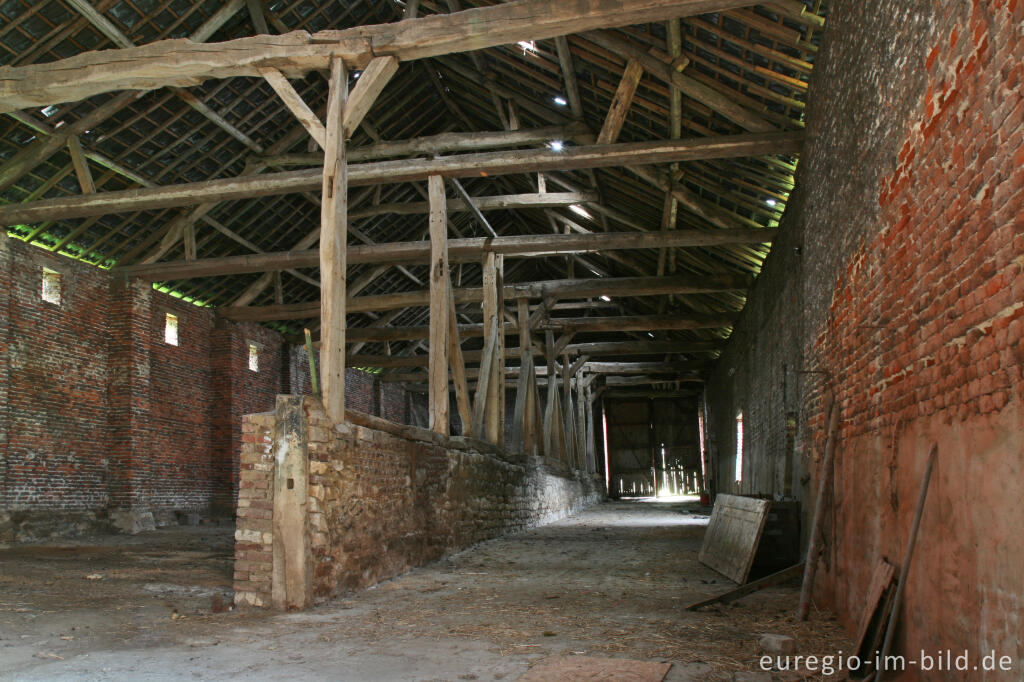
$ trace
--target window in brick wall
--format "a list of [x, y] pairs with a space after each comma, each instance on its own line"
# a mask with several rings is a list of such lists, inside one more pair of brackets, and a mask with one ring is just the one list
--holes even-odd
[[248, 346], [249, 353], [248, 358], [248, 369], [254, 372], [259, 372], [259, 347], [253, 343], [249, 343]]
[[743, 415], [741, 411], [736, 418], [736, 442], [735, 465], [735, 479], [737, 484], [742, 483], [743, 465], [743, 438], [744, 434], [743, 427]]
[[179, 345], [179, 321], [177, 316], [170, 313], [165, 313], [165, 328], [164, 339], [166, 343], [175, 346]]
[[57, 305], [61, 305], [62, 287], [62, 274], [44, 267], [42, 270], [42, 275], [41, 296], [44, 301]]

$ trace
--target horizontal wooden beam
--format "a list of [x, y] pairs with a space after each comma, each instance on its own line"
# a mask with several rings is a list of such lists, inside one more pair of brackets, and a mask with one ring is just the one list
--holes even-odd
[[[547, 192], [542, 193], [484, 196], [473, 197], [473, 202], [479, 210], [484, 211], [536, 208], [564, 207], [578, 204], [598, 201], [597, 192], [567, 192], [561, 193]], [[380, 204], [349, 212], [349, 220], [355, 220], [387, 214], [408, 215], [429, 213], [429, 202], [409, 202], [404, 203]], [[463, 199], [447, 199], [447, 212], [461, 212], [473, 210]]]
[[[421, 154], [431, 154], [445, 152], [461, 152], [543, 144], [552, 141], [574, 141], [582, 145], [587, 140], [593, 141], [593, 136], [582, 123], [573, 123], [565, 126], [553, 126], [512, 131], [488, 131], [464, 133], [450, 132], [402, 140], [388, 141], [352, 148], [346, 156], [350, 163]], [[257, 156], [250, 156], [250, 162], [275, 167], [298, 165], [307, 166], [321, 166], [323, 161], [323, 155], [316, 152]]]
[[[590, 298], [605, 295], [625, 296], [676, 295], [695, 294], [747, 289], [754, 282], [749, 276], [725, 274], [708, 276], [693, 276], [606, 278], [559, 280], [507, 285], [503, 287], [505, 299], [528, 298]], [[218, 316], [237, 322], [254, 322], [293, 319], [305, 319], [318, 316], [320, 309], [318, 301], [304, 303], [263, 306], [233, 306], [218, 308]], [[347, 312], [356, 313], [428, 306], [430, 301], [429, 290], [350, 297], [346, 305]], [[484, 290], [480, 288], [460, 288], [453, 291], [455, 304], [479, 303], [484, 300]]]
[[277, 36], [262, 35], [213, 44], [198, 44], [181, 39], [159, 41], [139, 47], [88, 52], [51, 63], [0, 68], [0, 113], [64, 102], [81, 100], [101, 93], [125, 89], [148, 90], [169, 86], [191, 87], [207, 79], [259, 75], [260, 68], [276, 68], [293, 77], [327, 67], [330, 58], [342, 58], [350, 68], [365, 68], [373, 57], [392, 56], [405, 61], [559, 36], [599, 28], [622, 26], [719, 11], [749, 4], [749, 0], [575, 0], [570, 3], [553, 3], [548, 0], [523, 0], [514, 2], [386, 24], [310, 33], [299, 31]]
[[[449, 262], [476, 262], [483, 253], [493, 252], [512, 257], [534, 257], [570, 253], [586, 253], [612, 250], [672, 247], [707, 247], [731, 244], [751, 244], [770, 243], [778, 233], [774, 228], [711, 231], [675, 230], [660, 232], [641, 232], [531, 235], [453, 239], [449, 241]], [[114, 271], [127, 277], [136, 277], [149, 282], [273, 271], [294, 268], [316, 267], [319, 263], [318, 250], [302, 250], [205, 259], [189, 262], [158, 263], [121, 267]], [[368, 245], [350, 245], [348, 249], [348, 264], [413, 264], [429, 262], [429, 241], [383, 243]]]
[[[433, 175], [448, 177], [481, 177], [503, 174], [649, 164], [780, 154], [797, 154], [804, 138], [803, 132], [731, 135], [715, 137], [574, 147], [557, 151], [546, 149], [515, 150], [446, 156], [432, 159], [406, 159], [349, 165], [349, 187], [423, 180]], [[0, 226], [156, 209], [317, 190], [322, 185], [322, 170], [318, 168], [213, 180], [152, 188], [100, 193], [87, 196], [73, 196], [0, 206]]]
[[724, 342], [704, 341], [616, 341], [612, 342], [596, 342], [569, 344], [565, 351], [571, 355], [582, 354], [593, 356], [612, 355], [640, 355], [683, 354], [715, 352], [724, 349]]
[[666, 363], [662, 362], [587, 362], [584, 366], [587, 372], [595, 374], [602, 374], [606, 375], [667, 373], [684, 372], [703, 369], [707, 366], [703, 363], [685, 362]]
[[729, 327], [734, 323], [735, 314], [691, 314], [687, 316], [665, 315], [656, 315], [617, 317], [599, 317], [555, 318], [542, 322], [538, 326], [539, 330], [570, 331], [576, 333], [585, 332], [678, 330], [687, 330]]

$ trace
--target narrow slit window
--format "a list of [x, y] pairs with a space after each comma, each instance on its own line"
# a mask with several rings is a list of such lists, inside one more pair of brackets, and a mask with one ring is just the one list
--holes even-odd
[[179, 321], [177, 316], [170, 313], [165, 313], [165, 330], [164, 339], [166, 343], [175, 346], [179, 345]]
[[735, 479], [737, 484], [742, 483], [743, 465], [743, 439], [744, 435], [743, 424], [743, 415], [741, 411], [736, 418], [736, 443], [735, 466]]
[[59, 306], [61, 304], [62, 288], [62, 278], [61, 274], [53, 270], [46, 268], [42, 268], [42, 280], [41, 297], [45, 301]]
[[259, 349], [256, 344], [250, 343], [248, 346], [249, 353], [248, 358], [248, 367], [250, 371], [257, 372], [259, 371]]

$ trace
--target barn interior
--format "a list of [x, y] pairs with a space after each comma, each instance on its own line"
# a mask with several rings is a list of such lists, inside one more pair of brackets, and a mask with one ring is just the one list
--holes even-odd
[[[835, 675], [900, 679], [1024, 679], [1024, 546], [1018, 541], [1024, 483], [1024, 201], [1024, 1], [650, 0], [5, 0], [0, 3], [0, 515], [0, 673], [22, 679], [338, 676], [348, 679], [821, 679]], [[776, 653], [823, 657], [877, 651], [919, 658], [902, 668], [822, 671], [821, 662], [783, 665]]]

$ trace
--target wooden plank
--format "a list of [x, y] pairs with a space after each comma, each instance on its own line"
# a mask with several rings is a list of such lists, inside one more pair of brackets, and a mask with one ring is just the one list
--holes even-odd
[[343, 126], [347, 95], [347, 72], [342, 58], [331, 59], [326, 127], [324, 171], [322, 177], [320, 252], [321, 292], [321, 383], [325, 412], [336, 424], [344, 421], [345, 409], [346, 278], [347, 210], [348, 183]]
[[[506, 364], [505, 359], [506, 347], [504, 334], [498, 334], [495, 363], [497, 370], [497, 400], [496, 404], [497, 436], [495, 444], [502, 448], [505, 444], [506, 420], [506, 374], [504, 370]], [[503, 320], [505, 316], [504, 283], [504, 256], [496, 254], [496, 272], [497, 314], [498, 318]]]
[[892, 586], [895, 575], [895, 567], [883, 558], [875, 565], [864, 603], [864, 609], [859, 620], [856, 641], [858, 654], [863, 661], [871, 660], [878, 649], [881, 642], [885, 627], [883, 616], [886, 597], [891, 598], [893, 593]]
[[[354, 165], [349, 171], [349, 186], [358, 186], [423, 180], [432, 175], [447, 177], [473, 177], [554, 170], [567, 170], [625, 165], [639, 165], [779, 154], [796, 154], [800, 149], [805, 133], [797, 132], [731, 135], [717, 137], [572, 147], [558, 152], [547, 149], [530, 149], [454, 155], [437, 158], [383, 161]], [[227, 201], [254, 197], [311, 191], [322, 185], [322, 172], [319, 168], [212, 180], [151, 188], [99, 193], [83, 197], [66, 197], [0, 206], [0, 224], [7, 225]]]
[[803, 562], [759, 579], [750, 582], [722, 594], [687, 606], [686, 611], [695, 611], [701, 608], [718, 603], [730, 603], [750, 594], [781, 583], [799, 576], [803, 569]]
[[264, 67], [259, 70], [261, 75], [295, 117], [323, 150], [326, 144], [326, 130], [319, 118], [306, 103], [280, 70], [272, 67]]
[[597, 145], [614, 143], [617, 139], [624, 123], [643, 73], [643, 68], [636, 59], [630, 58], [627, 63], [624, 72], [610, 106], [601, 130], [597, 138]]
[[[466, 238], [449, 240], [449, 262], [470, 262], [478, 260], [482, 253], [492, 252], [517, 257], [536, 257], [564, 253], [587, 253], [626, 249], [657, 248], [663, 244], [685, 247], [772, 243], [777, 234], [776, 229], [760, 229], [707, 232], [688, 230], [661, 232], [645, 232], [529, 235], [489, 238]], [[239, 274], [316, 266], [320, 256], [315, 249], [205, 259], [189, 264], [178, 262], [119, 267], [115, 271], [127, 277], [137, 277], [147, 281], [158, 281]], [[429, 241], [417, 241], [353, 246], [349, 248], [349, 263], [354, 264], [426, 264], [430, 258]], [[748, 277], [745, 284], [736, 284], [737, 288], [749, 288], [750, 282]], [[720, 276], [708, 276], [709, 281], [721, 282]]]
[[73, 166], [83, 194], [88, 194], [95, 193], [96, 189], [94, 180], [83, 153], [80, 138], [76, 135], [72, 135], [68, 137], [67, 144], [72, 161]]
[[449, 365], [448, 358], [450, 313], [448, 309], [449, 295], [449, 279], [447, 253], [447, 226], [446, 207], [443, 178], [432, 175], [428, 181], [428, 190], [432, 208], [429, 221], [429, 228], [431, 248], [430, 287], [429, 346], [430, 363], [429, 368], [429, 423], [431, 431], [444, 435], [450, 434], [448, 378]]
[[746, 582], [763, 531], [771, 501], [733, 495], [719, 494], [717, 498], [698, 558], [700, 562], [741, 585]]
[[553, 318], [540, 324], [540, 329], [553, 329], [576, 332], [617, 331], [684, 330], [727, 327], [732, 325], [735, 315], [729, 314], [690, 314], [686, 316], [675, 316], [671, 315], [661, 316], [654, 315], [625, 317], [607, 317]]

